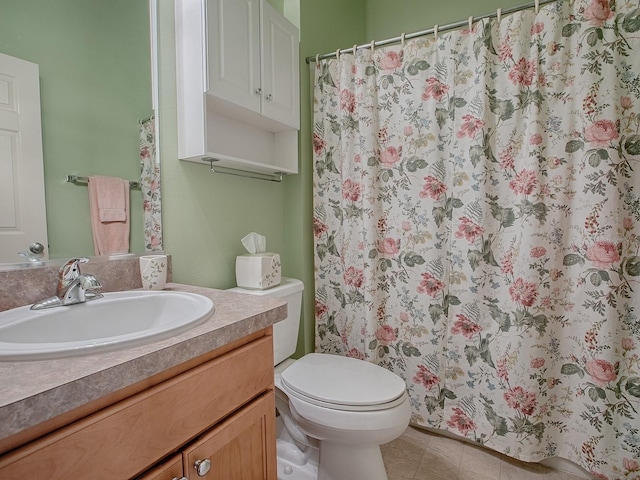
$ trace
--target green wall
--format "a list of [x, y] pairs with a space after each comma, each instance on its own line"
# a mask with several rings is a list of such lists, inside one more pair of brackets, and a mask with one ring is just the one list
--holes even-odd
[[[41, 103], [48, 232], [51, 256], [55, 258], [94, 254], [89, 216], [87, 187], [64, 182], [67, 174], [86, 176], [93, 174], [114, 175], [138, 181], [140, 174], [138, 147], [138, 120], [152, 114], [151, 101], [148, 0], [0, 0], [0, 52], [40, 64]], [[142, 216], [142, 203], [140, 189], [131, 192], [131, 252], [144, 251]]]

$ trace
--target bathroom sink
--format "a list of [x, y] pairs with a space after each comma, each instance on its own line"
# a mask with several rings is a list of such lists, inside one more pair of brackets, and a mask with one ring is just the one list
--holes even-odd
[[153, 342], [170, 337], [194, 327], [205, 320], [214, 309], [214, 303], [205, 296], [184, 292], [135, 290], [123, 292], [105, 293], [103, 298], [80, 304], [40, 310], [29, 310], [30, 306], [21, 307], [0, 313], [0, 361], [11, 361], [59, 358], [121, 349]]

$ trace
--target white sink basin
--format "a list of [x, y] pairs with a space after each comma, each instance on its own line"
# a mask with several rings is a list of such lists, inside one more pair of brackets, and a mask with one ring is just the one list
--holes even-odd
[[11, 361], [58, 358], [120, 349], [149, 343], [170, 337], [194, 327], [205, 320], [214, 309], [213, 301], [204, 296], [185, 292], [151, 291], [139, 290], [104, 294], [103, 298], [80, 304], [33, 311], [27, 306], [0, 312], [0, 361]]

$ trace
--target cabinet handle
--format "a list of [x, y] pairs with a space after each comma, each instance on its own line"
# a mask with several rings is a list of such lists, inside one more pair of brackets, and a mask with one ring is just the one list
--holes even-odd
[[273, 100], [273, 96], [272, 94], [268, 94], [266, 97], [267, 102], [268, 101], [272, 101]]
[[188, 478], [183, 476], [179, 478], [177, 477], [173, 477], [172, 480], [188, 480]]
[[196, 460], [194, 464], [194, 467], [199, 477], [200, 476], [205, 476], [209, 471], [211, 467], [211, 462], [208, 458], [203, 460]]
[[262, 94], [262, 90], [261, 88], [257, 88], [255, 91], [255, 92], [257, 95], [261, 95]]

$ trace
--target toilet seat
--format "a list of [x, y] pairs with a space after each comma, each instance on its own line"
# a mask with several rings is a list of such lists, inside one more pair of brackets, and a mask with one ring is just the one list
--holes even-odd
[[311, 404], [331, 409], [350, 411], [374, 411], [391, 409], [406, 401], [406, 384], [400, 377], [377, 365], [356, 359], [334, 355], [313, 353], [306, 355], [285, 369], [281, 375], [281, 388], [289, 395]]

